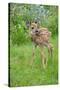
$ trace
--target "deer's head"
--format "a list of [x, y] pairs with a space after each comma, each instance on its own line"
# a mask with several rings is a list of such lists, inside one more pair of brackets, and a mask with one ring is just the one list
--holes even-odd
[[31, 36], [32, 35], [36, 35], [38, 32], [38, 26], [37, 22], [34, 22], [30, 24], [30, 29], [29, 27], [30, 31]]

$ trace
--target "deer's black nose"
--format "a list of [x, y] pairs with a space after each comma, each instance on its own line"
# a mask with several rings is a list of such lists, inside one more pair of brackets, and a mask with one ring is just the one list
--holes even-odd
[[37, 32], [38, 32], [38, 30], [34, 31]]

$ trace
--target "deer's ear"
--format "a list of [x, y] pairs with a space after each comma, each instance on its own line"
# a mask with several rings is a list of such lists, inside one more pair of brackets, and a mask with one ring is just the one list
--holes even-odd
[[30, 20], [29, 22], [28, 20], [26, 23], [27, 28], [29, 28], [31, 24]]
[[31, 26], [31, 21], [29, 22], [30, 24]]

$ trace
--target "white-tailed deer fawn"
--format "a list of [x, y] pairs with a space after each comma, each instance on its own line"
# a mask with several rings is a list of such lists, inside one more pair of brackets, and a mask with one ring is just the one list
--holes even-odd
[[[41, 58], [43, 67], [44, 69], [47, 65], [47, 58], [45, 54], [44, 47], [47, 47], [48, 49], [49, 54], [52, 56], [53, 49], [52, 44], [51, 45], [49, 38], [50, 40], [51, 34], [50, 30], [49, 32], [47, 28], [38, 27], [38, 24], [34, 22], [35, 23], [31, 23], [30, 28], [30, 34], [32, 41], [36, 44], [34, 45], [38, 45], [39, 46], [41, 50], [40, 49], [41, 53]], [[34, 49], [33, 51], [33, 61], [34, 59]]]

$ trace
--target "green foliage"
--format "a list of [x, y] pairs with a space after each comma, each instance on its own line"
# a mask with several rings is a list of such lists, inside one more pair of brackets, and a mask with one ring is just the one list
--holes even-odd
[[58, 34], [58, 12], [57, 7], [50, 7], [50, 11], [48, 19], [48, 27], [50, 31], [51, 31], [53, 36]]
[[12, 36], [13, 43], [15, 44], [15, 43], [19, 44], [20, 42], [20, 44], [24, 42], [25, 38], [24, 28], [20, 25], [19, 26], [17, 25], [16, 29], [18, 30], [14, 32]]
[[25, 22], [23, 21], [22, 17], [18, 16], [15, 17], [17, 18], [13, 17], [13, 25], [15, 26], [12, 34], [12, 32], [11, 32], [10, 36], [11, 34], [12, 43], [15, 44], [19, 44], [17, 45], [21, 44], [24, 44], [27, 40], [28, 42], [27, 36], [26, 38], [27, 35], [26, 28], [27, 30]]
[[16, 45], [22, 44], [28, 42], [29, 42], [29, 36], [28, 32], [30, 31], [28, 31], [26, 23], [29, 22], [36, 21], [34, 20], [38, 21], [39, 24], [44, 27], [47, 27], [49, 31], [50, 30], [52, 32], [52, 36], [59, 34], [58, 33], [58, 7], [57, 6], [53, 6], [43, 5], [45, 6], [41, 5], [37, 5], [33, 4], [34, 5], [30, 4], [17, 4], [11, 3], [10, 6], [10, 36], [13, 44], [18, 44]]

